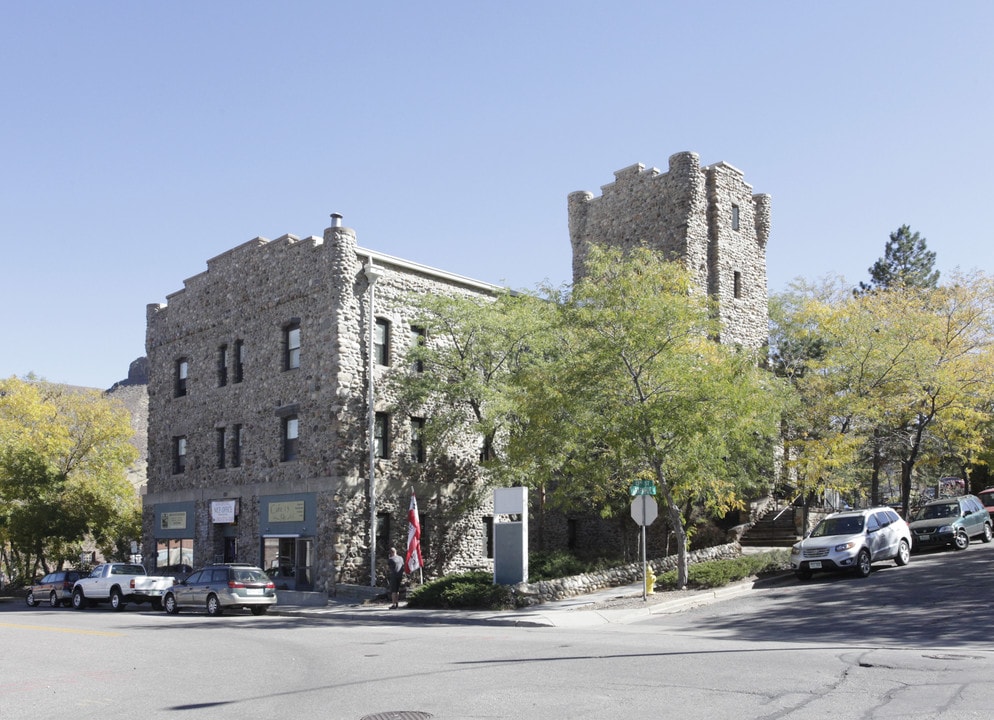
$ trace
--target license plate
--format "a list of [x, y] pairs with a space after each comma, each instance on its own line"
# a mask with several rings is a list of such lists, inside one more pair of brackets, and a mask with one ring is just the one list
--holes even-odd
[[929, 537], [930, 536], [924, 535], [918, 535], [917, 538], [919, 542], [923, 542], [928, 541]]
[[246, 595], [264, 595], [264, 589], [253, 588], [246, 588]]
[[810, 562], [809, 563], [809, 568], [812, 569], [821, 569], [822, 565], [821, 561], [812, 561]]

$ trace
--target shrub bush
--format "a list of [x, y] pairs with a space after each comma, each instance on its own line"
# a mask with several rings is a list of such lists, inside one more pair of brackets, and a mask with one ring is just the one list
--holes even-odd
[[556, 551], [552, 552], [538, 552], [529, 554], [529, 582], [562, 578], [606, 569], [623, 564], [620, 560], [614, 559], [597, 558], [592, 560], [579, 558], [566, 551]]
[[493, 585], [492, 574], [482, 571], [473, 571], [450, 575], [427, 583], [414, 590], [408, 597], [407, 606], [413, 608], [468, 609], [509, 609], [514, 607], [513, 595], [509, 586]]

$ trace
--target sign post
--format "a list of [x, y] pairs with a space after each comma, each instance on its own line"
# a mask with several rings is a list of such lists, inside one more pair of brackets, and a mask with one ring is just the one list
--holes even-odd
[[643, 600], [647, 600], [647, 568], [646, 545], [646, 527], [654, 522], [658, 515], [658, 506], [653, 497], [656, 493], [655, 484], [650, 480], [637, 480], [630, 487], [630, 494], [634, 497], [631, 507], [631, 516], [636, 523], [641, 526], [641, 550], [643, 569]]

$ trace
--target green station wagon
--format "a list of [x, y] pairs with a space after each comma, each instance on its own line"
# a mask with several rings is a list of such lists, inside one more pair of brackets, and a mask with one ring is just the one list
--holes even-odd
[[950, 545], [958, 551], [968, 548], [971, 538], [979, 538], [986, 543], [991, 542], [994, 533], [990, 516], [981, 501], [975, 495], [962, 495], [957, 497], [943, 498], [931, 501], [920, 508], [914, 515], [910, 524], [914, 549], [919, 550], [930, 547], [938, 547]]

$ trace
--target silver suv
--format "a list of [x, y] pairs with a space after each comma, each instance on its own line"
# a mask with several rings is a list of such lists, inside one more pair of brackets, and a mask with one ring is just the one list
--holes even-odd
[[277, 603], [275, 584], [260, 568], [246, 564], [229, 563], [213, 565], [197, 570], [166, 591], [163, 597], [163, 607], [168, 614], [177, 614], [181, 608], [204, 608], [209, 616], [221, 615], [225, 609], [249, 608], [254, 615], [264, 615], [269, 607]]
[[825, 571], [853, 571], [862, 578], [870, 575], [872, 563], [892, 559], [901, 567], [909, 562], [912, 540], [908, 524], [892, 509], [887, 507], [878, 507], [868, 509], [839, 512], [826, 517], [801, 541], [793, 545], [791, 551], [791, 566], [798, 578], [804, 580], [810, 579], [814, 572]]

